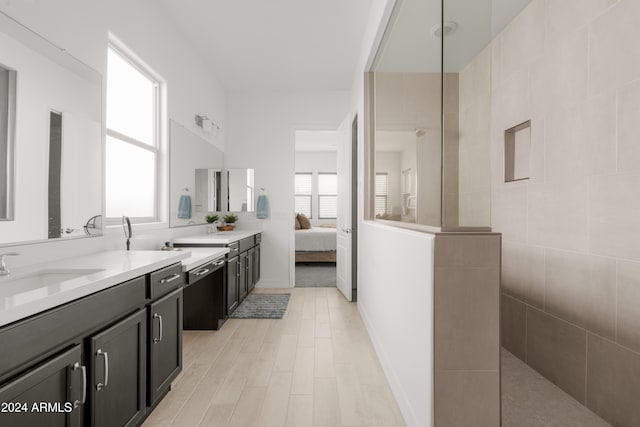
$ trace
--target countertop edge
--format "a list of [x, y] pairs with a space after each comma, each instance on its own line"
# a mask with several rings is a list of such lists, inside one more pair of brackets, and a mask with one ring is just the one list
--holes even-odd
[[[134, 257], [141, 253], [145, 253], [152, 258], [151, 253], [160, 253], [164, 254], [151, 261], [141, 261], [129, 268], [114, 272], [110, 271], [110, 267], [104, 268], [101, 273], [97, 273], [97, 279], [84, 279], [85, 283], [66, 292], [62, 292], [29, 302], [19, 306], [0, 309], [0, 328], [85, 297], [152, 272], [182, 261], [190, 256], [190, 251], [172, 251], [168, 253], [159, 251], [131, 251], [128, 255], [135, 254]], [[100, 267], [100, 257], [120, 257], [126, 260], [127, 251], [105, 251], [77, 258], [64, 259], [51, 263], [42, 264], [32, 268], [42, 269], [51, 268], [85, 268]], [[93, 263], [90, 258], [94, 258]]]

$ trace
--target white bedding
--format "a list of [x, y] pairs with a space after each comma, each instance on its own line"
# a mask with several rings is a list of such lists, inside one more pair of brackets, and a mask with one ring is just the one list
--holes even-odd
[[336, 228], [314, 227], [310, 229], [295, 230], [295, 250], [298, 252], [336, 251]]

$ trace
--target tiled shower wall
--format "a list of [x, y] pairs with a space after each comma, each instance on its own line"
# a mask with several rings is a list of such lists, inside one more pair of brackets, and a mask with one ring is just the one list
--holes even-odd
[[458, 187], [455, 195], [459, 198], [459, 226], [490, 226], [491, 198], [491, 171], [490, 167], [491, 123], [491, 47], [487, 45], [459, 74], [459, 123], [458, 144], [459, 154]]
[[[505, 347], [614, 426], [640, 426], [640, 132], [640, 0], [533, 0], [527, 8], [493, 41], [492, 198], [492, 227], [503, 234], [502, 338]], [[503, 164], [504, 130], [531, 119], [530, 180], [504, 183]]]

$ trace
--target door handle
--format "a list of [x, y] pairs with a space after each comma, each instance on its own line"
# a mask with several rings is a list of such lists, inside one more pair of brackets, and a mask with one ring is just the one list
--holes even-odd
[[96, 357], [98, 357], [102, 356], [104, 361], [104, 384], [100, 383], [96, 384], [96, 390], [99, 391], [104, 388], [108, 386], [109, 374], [109, 368], [108, 353], [103, 351], [99, 348], [96, 352]]
[[179, 274], [174, 274], [169, 276], [168, 276], [160, 280], [160, 283], [163, 284], [171, 282], [181, 277], [181, 275]]
[[208, 268], [204, 268], [195, 272], [194, 273], [195, 276], [201, 276], [207, 274], [210, 270]]
[[349, 228], [342, 228], [344, 229], [340, 230], [346, 234], [350, 234], [352, 230]]
[[86, 367], [81, 365], [77, 362], [72, 366], [73, 371], [80, 369], [82, 373], [82, 398], [79, 400], [74, 400], [73, 405], [74, 409], [78, 407], [86, 402], [87, 386]]
[[163, 335], [163, 321], [162, 316], [156, 313], [154, 313], [153, 318], [156, 319], [156, 317], [159, 321], [159, 337], [157, 338], [154, 337], [153, 339], [153, 343], [156, 344], [161, 341], [162, 341]]

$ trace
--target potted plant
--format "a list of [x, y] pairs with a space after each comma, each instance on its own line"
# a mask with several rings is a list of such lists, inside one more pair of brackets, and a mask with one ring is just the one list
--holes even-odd
[[218, 230], [223, 231], [229, 231], [233, 230], [238, 219], [238, 216], [234, 214], [230, 213], [231, 214], [228, 214], [223, 217], [225, 224], [224, 226], [220, 226], [219, 225]]

